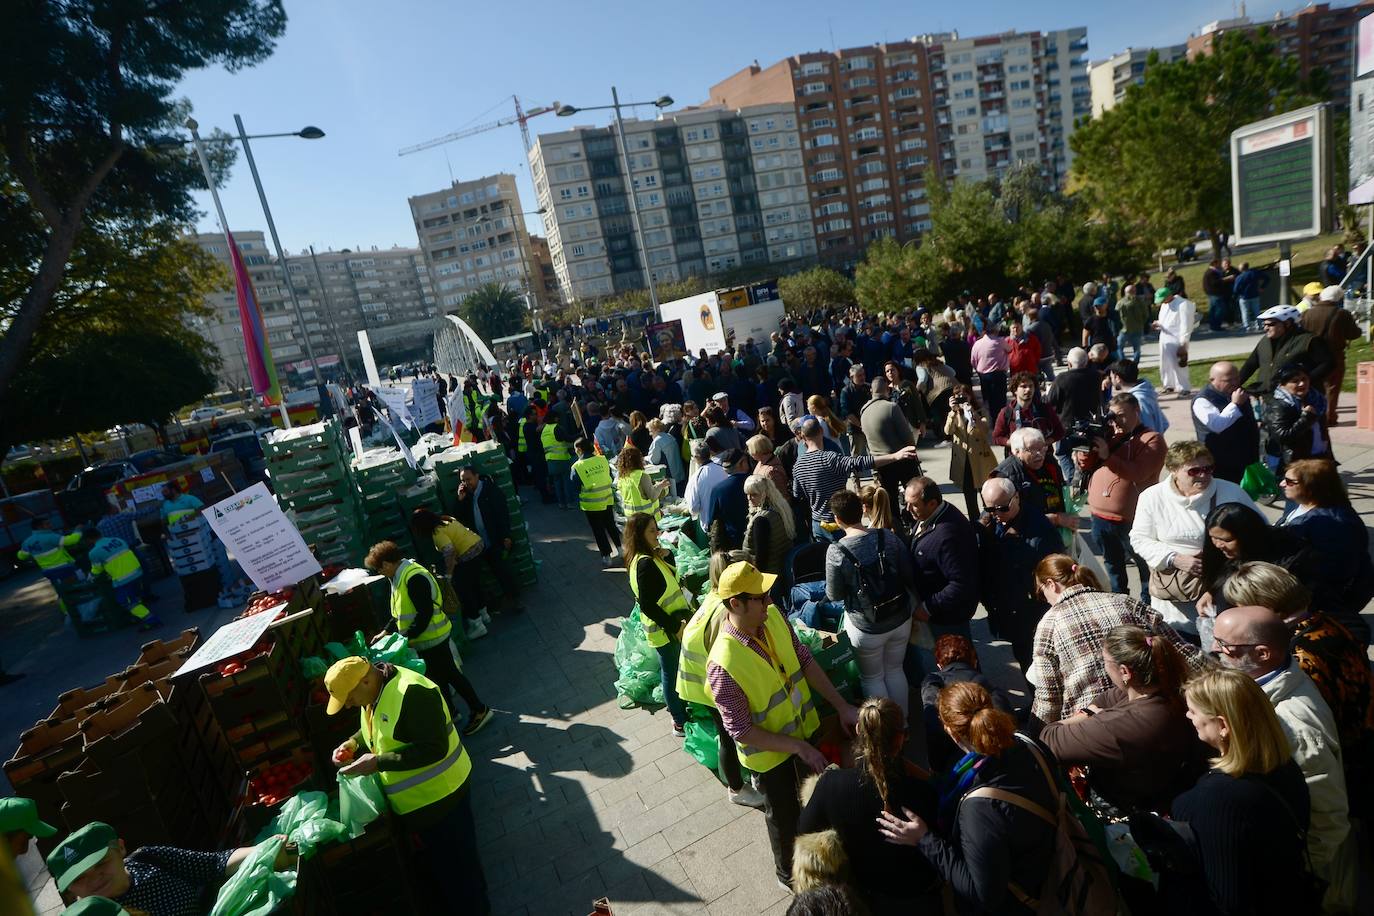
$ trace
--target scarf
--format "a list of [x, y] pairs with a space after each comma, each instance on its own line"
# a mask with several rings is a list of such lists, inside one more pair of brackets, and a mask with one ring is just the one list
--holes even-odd
[[983, 755], [971, 751], [964, 754], [949, 772], [937, 779], [936, 786], [939, 795], [937, 821], [939, 825], [939, 833], [944, 836], [949, 836], [952, 830], [958, 803], [975, 780], [979, 771], [988, 758]]

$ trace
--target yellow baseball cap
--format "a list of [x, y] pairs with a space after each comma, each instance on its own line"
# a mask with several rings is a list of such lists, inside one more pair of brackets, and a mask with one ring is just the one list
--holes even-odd
[[720, 577], [715, 592], [723, 601], [738, 595], [767, 595], [777, 578], [776, 574], [764, 574], [748, 562], [742, 561], [728, 566]]
[[343, 708], [348, 697], [371, 669], [371, 663], [359, 656], [352, 656], [337, 661], [328, 670], [324, 679], [326, 689], [330, 695], [326, 711], [330, 715], [336, 714]]
[[1302, 291], [1304, 296], [1316, 297], [1322, 293], [1324, 288], [1320, 282], [1314, 281], [1305, 285]]

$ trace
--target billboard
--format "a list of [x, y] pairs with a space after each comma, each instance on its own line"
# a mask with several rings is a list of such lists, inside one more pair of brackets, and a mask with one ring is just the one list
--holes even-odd
[[1374, 203], [1374, 14], [1360, 20], [1358, 27], [1358, 38], [1354, 78], [1351, 88], [1349, 169], [1349, 204], [1358, 205]]
[[680, 320], [683, 328], [685, 344], [688, 350], [694, 354], [703, 349], [709, 354], [716, 353], [725, 348], [725, 334], [716, 292], [712, 291], [661, 304], [660, 309], [662, 321]]
[[669, 321], [647, 325], [646, 334], [653, 359], [657, 362], [669, 361], [687, 355], [687, 350], [683, 325], [679, 318]]
[[1240, 244], [1264, 243], [1311, 237], [1324, 231], [1331, 220], [1329, 116], [1326, 104], [1303, 108], [1245, 126], [1232, 132], [1230, 145], [1235, 243]]

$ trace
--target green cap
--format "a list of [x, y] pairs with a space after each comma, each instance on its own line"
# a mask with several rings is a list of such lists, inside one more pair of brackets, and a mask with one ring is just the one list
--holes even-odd
[[74, 832], [48, 855], [46, 863], [59, 892], [65, 892], [73, 881], [100, 862], [119, 839], [113, 828], [103, 822], [91, 822]]
[[1155, 304], [1160, 304], [1166, 299], [1175, 294], [1173, 290], [1166, 286], [1163, 286], [1156, 290], [1154, 297]]
[[56, 829], [39, 819], [35, 803], [30, 799], [19, 797], [0, 799], [0, 834], [22, 831], [36, 838], [47, 838], [57, 833]]
[[94, 896], [82, 898], [62, 912], [61, 916], [129, 916], [128, 911], [118, 903], [105, 897]]

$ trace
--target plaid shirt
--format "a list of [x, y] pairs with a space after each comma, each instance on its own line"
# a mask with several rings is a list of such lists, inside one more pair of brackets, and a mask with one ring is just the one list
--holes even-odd
[[[714, 698], [724, 726], [731, 737], [737, 740], [754, 725], [747, 696], [743, 690], [724, 668], [714, 662], [709, 662], [707, 672], [708, 689]], [[744, 634], [733, 627], [725, 616], [719, 638], [732, 638], [751, 648], [762, 658], [772, 664], [763, 643], [761, 636]], [[806, 646], [800, 643], [795, 630], [791, 630], [792, 644], [802, 670], [812, 663], [813, 658]], [[769, 614], [779, 613], [776, 608], [770, 606]]]
[[1206, 656], [1165, 623], [1157, 611], [1127, 595], [1096, 591], [1085, 586], [1073, 586], [1065, 591], [1060, 601], [1048, 610], [1037, 626], [1033, 647], [1034, 657], [1028, 679], [1036, 686], [1031, 714], [1046, 724], [1058, 721], [1086, 706], [1112, 685], [1106, 674], [1101, 654], [1104, 637], [1113, 627], [1125, 625], [1138, 627], [1153, 635], [1169, 639], [1183, 656], [1190, 670], [1197, 672], [1210, 666]]

